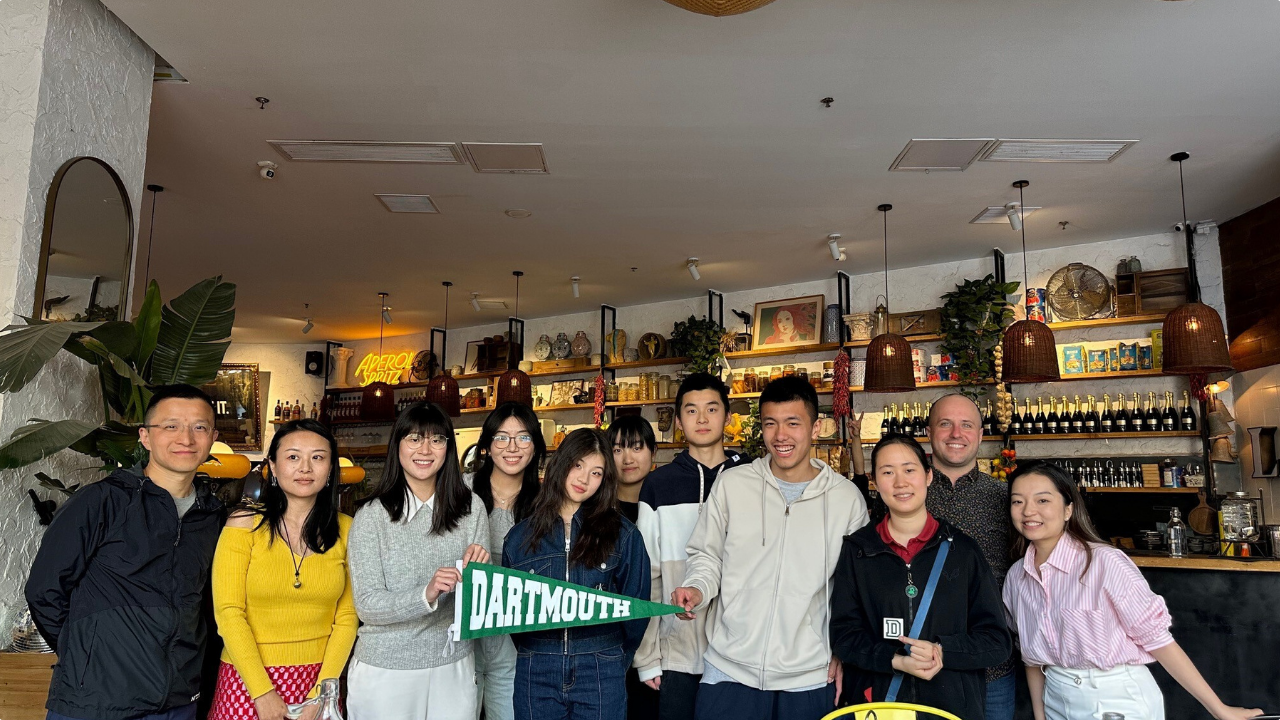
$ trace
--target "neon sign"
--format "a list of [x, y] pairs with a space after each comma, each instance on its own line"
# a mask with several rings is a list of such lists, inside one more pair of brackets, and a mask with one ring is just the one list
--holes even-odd
[[406, 369], [411, 365], [414, 354], [411, 350], [400, 353], [385, 354], [371, 353], [363, 358], [355, 372], [356, 377], [360, 379], [360, 385], [366, 386], [375, 382], [382, 382], [395, 385], [399, 383]]

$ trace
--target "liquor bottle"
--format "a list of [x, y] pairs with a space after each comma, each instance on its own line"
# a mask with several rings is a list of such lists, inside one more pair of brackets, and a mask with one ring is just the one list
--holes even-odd
[[994, 424], [992, 413], [991, 401], [988, 399], [986, 402], [985, 411], [982, 417], [982, 432], [984, 436], [990, 436], [994, 434], [993, 428]]
[[1180, 415], [1180, 427], [1182, 431], [1190, 432], [1197, 430], [1197, 425], [1196, 418], [1191, 408], [1189, 400], [1189, 392], [1184, 390], [1183, 393], [1184, 398]]
[[1094, 396], [1087, 395], [1088, 411], [1084, 416], [1084, 431], [1090, 433], [1095, 433], [1099, 432], [1099, 423], [1100, 419], [1096, 409], [1096, 400]]
[[1037, 400], [1037, 412], [1032, 427], [1032, 434], [1043, 434], [1047, 432], [1047, 420], [1043, 410], [1043, 404], [1042, 399], [1038, 395]]
[[1183, 557], [1186, 553], [1187, 547], [1186, 528], [1181, 517], [1181, 510], [1175, 506], [1171, 511], [1171, 516], [1167, 528], [1169, 551], [1170, 556], [1176, 558]]
[[1050, 406], [1050, 410], [1045, 422], [1045, 432], [1049, 434], [1055, 434], [1059, 432], [1058, 428], [1059, 424], [1059, 416], [1056, 410], [1056, 399], [1051, 396], [1049, 400]]
[[889, 433], [890, 421], [889, 406], [884, 406], [882, 423], [880, 430], [880, 437], [883, 438]]
[[1104, 410], [1099, 419], [1099, 431], [1105, 433], [1110, 433], [1114, 431], [1114, 415], [1112, 411], [1110, 397], [1108, 393], [1104, 393], [1102, 404]]
[[318, 404], [314, 401], [310, 414], [310, 419], [314, 420], [318, 420], [319, 416]]
[[302, 419], [302, 407], [299, 400], [295, 399], [295, 402], [292, 408], [291, 415], [291, 420], [298, 420]]
[[1161, 413], [1161, 430], [1164, 432], [1173, 432], [1177, 430], [1179, 425], [1178, 415], [1173, 408], [1172, 392], [1165, 392], [1163, 400], [1163, 409]]
[[1114, 431], [1118, 433], [1124, 433], [1129, 431], [1129, 422], [1130, 418], [1126, 406], [1126, 402], [1123, 393], [1118, 393], [1117, 398], [1118, 410], [1114, 416]]
[[922, 415], [922, 408], [921, 403], [917, 402], [913, 404], [914, 419], [913, 417], [914, 427], [914, 436], [919, 438], [927, 436], [927, 420], [926, 416]]
[[1080, 395], [1075, 395], [1073, 403], [1073, 411], [1071, 417], [1071, 431], [1078, 434], [1084, 432], [1084, 414], [1081, 410], [1080, 403]]
[[901, 427], [898, 418], [898, 413], [897, 402], [891, 404], [890, 420], [888, 427], [888, 434], [893, 435], [899, 434], [901, 431]]
[[1012, 414], [1009, 427], [1009, 434], [1014, 435], [1022, 434], [1022, 416], [1020, 410], [1020, 403], [1015, 399], [1014, 401]]
[[1129, 422], [1130, 432], [1141, 432], [1145, 430], [1145, 415], [1141, 407], [1138, 393], [1135, 391], [1132, 395], [1133, 408], [1130, 414]]
[[932, 401], [927, 401], [925, 404], [923, 417], [925, 421], [922, 433], [923, 437], [929, 437], [929, 429], [928, 420], [931, 415], [932, 405]]
[[274, 421], [281, 421], [282, 408], [280, 399], [278, 399], [274, 411]]
[[1161, 421], [1159, 411], [1156, 406], [1155, 393], [1149, 391], [1148, 396], [1144, 410], [1146, 415], [1144, 428], [1149, 432], [1158, 432], [1161, 427]]

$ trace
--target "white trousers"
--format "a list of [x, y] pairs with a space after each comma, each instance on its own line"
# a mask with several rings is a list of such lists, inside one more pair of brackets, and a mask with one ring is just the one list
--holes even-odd
[[1106, 670], [1079, 670], [1050, 666], [1044, 668], [1045, 678], [1044, 705], [1047, 720], [1102, 720], [1103, 713], [1114, 712], [1123, 714], [1124, 720], [1165, 720], [1163, 696], [1148, 668], [1141, 665], [1125, 665]]
[[434, 668], [407, 670], [384, 669], [353, 660], [349, 671], [347, 708], [349, 720], [476, 720], [479, 710], [477, 702], [478, 693], [474, 654], [470, 654], [451, 664]]

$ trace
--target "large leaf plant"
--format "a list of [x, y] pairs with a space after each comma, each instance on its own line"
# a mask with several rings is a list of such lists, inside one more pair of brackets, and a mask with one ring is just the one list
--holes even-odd
[[[144, 460], [145, 450], [139, 445], [137, 431], [154, 386], [179, 382], [198, 386], [214, 380], [227, 350], [234, 321], [235, 286], [219, 276], [202, 281], [163, 306], [157, 282], [151, 282], [137, 316], [131, 321], [73, 322], [49, 322], [27, 319], [27, 325], [11, 325], [0, 332], [0, 392], [17, 392], [27, 385], [61, 351], [66, 351], [93, 365], [97, 371], [103, 399], [102, 422], [96, 423], [70, 419], [52, 420], [34, 419], [16, 430], [8, 441], [0, 445], [0, 469], [21, 468], [67, 448], [100, 460], [104, 468], [131, 467]], [[37, 472], [42, 484], [65, 491], [59, 482]]]
[[999, 283], [992, 274], [978, 280], [966, 280], [954, 290], [941, 296], [944, 303], [940, 312], [944, 338], [940, 346], [941, 352], [950, 354], [964, 394], [975, 397], [981, 392], [977, 386], [990, 381], [994, 376], [994, 348], [1001, 340], [1003, 329], [1013, 320], [1013, 309], [1008, 299], [1020, 287], [1018, 282]]

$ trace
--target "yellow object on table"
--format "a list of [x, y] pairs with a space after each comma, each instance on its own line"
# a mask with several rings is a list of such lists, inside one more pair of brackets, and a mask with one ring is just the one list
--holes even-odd
[[922, 712], [950, 720], [963, 720], [957, 716], [942, 710], [917, 704], [896, 702], [876, 702], [861, 704], [842, 708], [826, 715], [822, 720], [832, 720], [848, 715], [848, 720], [915, 720], [917, 714]]

